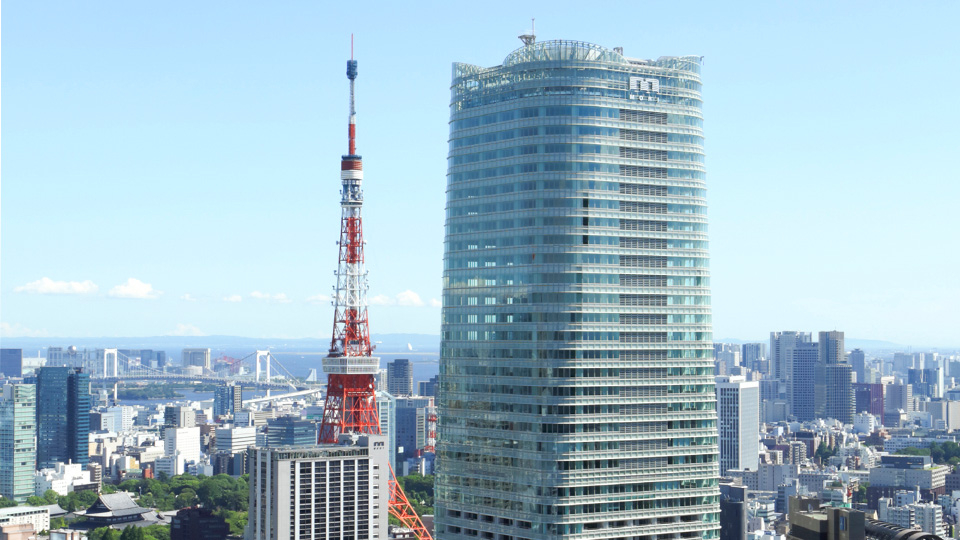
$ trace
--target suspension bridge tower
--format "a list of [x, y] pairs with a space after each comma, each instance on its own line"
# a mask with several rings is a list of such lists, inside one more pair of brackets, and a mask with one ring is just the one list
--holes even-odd
[[[337, 281], [334, 302], [335, 310], [331, 344], [328, 354], [321, 363], [328, 378], [324, 416], [319, 434], [319, 443], [336, 443], [340, 434], [353, 432], [371, 434], [381, 434], [375, 391], [374, 377], [379, 367], [379, 358], [372, 355], [366, 295], [368, 284], [364, 261], [364, 247], [361, 212], [363, 199], [362, 184], [363, 180], [362, 159], [356, 152], [355, 80], [358, 74], [358, 65], [352, 54], [347, 64], [347, 74], [350, 90], [348, 136], [348, 154], [341, 157], [341, 219]], [[417, 536], [419, 540], [432, 540], [431, 535], [411, 506], [391, 470], [389, 511]]]

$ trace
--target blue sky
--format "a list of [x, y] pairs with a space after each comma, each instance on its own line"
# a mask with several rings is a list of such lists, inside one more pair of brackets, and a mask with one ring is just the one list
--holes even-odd
[[519, 45], [517, 37], [535, 15], [539, 39], [575, 39], [624, 48], [628, 57], [703, 54], [715, 337], [757, 339], [776, 329], [845, 330], [848, 336], [918, 345], [957, 345], [960, 325], [960, 239], [960, 190], [954, 160], [960, 147], [960, 111], [955, 102], [960, 60], [955, 25], [960, 13], [957, 3], [810, 2], [589, 4], [553, 1], [526, 3], [287, 3], [7, 2], [2, 17], [2, 162], [0, 319], [4, 336], [126, 336], [200, 333], [279, 337], [327, 336], [332, 323], [331, 307], [321, 297], [332, 288], [338, 220], [338, 161], [345, 148], [347, 86], [344, 74], [351, 32], [357, 34], [359, 151], [365, 156], [365, 222], [374, 332], [439, 333], [448, 105], [452, 61], [494, 66]]

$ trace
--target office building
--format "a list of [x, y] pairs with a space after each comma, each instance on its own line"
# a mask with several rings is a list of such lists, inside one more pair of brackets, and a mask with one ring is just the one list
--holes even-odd
[[387, 539], [389, 491], [388, 482], [389, 476], [387, 440], [381, 435], [353, 435], [341, 435], [339, 443], [301, 447], [255, 448], [248, 450], [250, 493], [246, 540], [260, 540], [314, 538], [332, 540]]
[[22, 377], [22, 349], [1, 348], [0, 351], [0, 374], [8, 378], [15, 378]]
[[828, 364], [835, 364], [846, 363], [846, 358], [844, 346], [844, 333], [839, 331], [821, 331], [818, 336], [819, 340], [818, 342], [820, 351], [819, 355], [821, 363]]
[[2, 387], [0, 398], [0, 495], [21, 503], [34, 494], [34, 473], [36, 466], [36, 387], [31, 384], [7, 384]]
[[[28, 525], [32, 526], [34, 532], [38, 533], [50, 529], [50, 509], [47, 507], [22, 507], [12, 507], [0, 509], [0, 527], [6, 527], [12, 525]], [[31, 538], [31, 536], [15, 537], [12, 538]]]
[[439, 384], [439, 376], [435, 376], [426, 381], [418, 381], [418, 390], [417, 395], [424, 397], [430, 397], [437, 398], [437, 391]]
[[849, 364], [844, 363], [827, 365], [825, 371], [827, 379], [826, 384], [827, 391], [826, 396], [826, 418], [833, 418], [844, 424], [852, 424], [855, 411], [855, 396], [853, 390], [853, 373], [852, 368]]
[[396, 431], [396, 399], [390, 394], [384, 391], [377, 391], [376, 398], [378, 409], [378, 416], [381, 434], [387, 437], [387, 441], [389, 452], [389, 458], [391, 465], [395, 471], [398, 469], [397, 454]]
[[[440, 382], [440, 430], [437, 460], [436, 535], [445, 540], [484, 538], [539, 539], [588, 536], [595, 540], [646, 536], [714, 538], [719, 534], [717, 439], [713, 371], [699, 57], [629, 58], [618, 50], [578, 41], [539, 41], [524, 35], [525, 44], [493, 68], [454, 63], [451, 104]], [[646, 491], [653, 474], [661, 487], [654, 498]]]
[[777, 379], [783, 381], [787, 381], [792, 376], [793, 370], [791, 364], [793, 357], [792, 350], [800, 343], [808, 343], [812, 342], [812, 335], [807, 332], [785, 331], [770, 333], [770, 352], [773, 376]]
[[792, 371], [790, 376], [785, 383], [788, 389], [790, 416], [800, 421], [808, 421], [816, 418], [816, 399], [815, 392], [819, 350], [817, 342], [802, 341], [794, 344], [788, 351], [792, 359], [787, 364]]
[[420, 450], [429, 445], [430, 419], [434, 418], [434, 430], [435, 426], [436, 409], [433, 398], [425, 397], [414, 397], [410, 398], [397, 398], [394, 403], [395, 411], [395, 418], [397, 454], [398, 461], [402, 461], [412, 457]]
[[412, 363], [407, 359], [396, 359], [395, 361], [388, 363], [387, 374], [387, 381], [388, 393], [396, 397], [413, 395], [413, 386]]
[[789, 529], [786, 540], [865, 540], [867, 536], [866, 531], [866, 516], [864, 512], [847, 508], [825, 507], [821, 508], [819, 501], [815, 498], [797, 497], [789, 497]]
[[864, 351], [858, 348], [851, 350], [849, 357], [849, 362], [851, 365], [855, 374], [857, 383], [867, 383], [866, 376], [866, 357]]
[[720, 495], [720, 540], [747, 540], [748, 522], [747, 494], [748, 490], [746, 486], [736, 485], [726, 482], [719, 483]]
[[[185, 463], [194, 462], [198, 462], [200, 458], [200, 436], [199, 428], [195, 427], [179, 428], [169, 427], [164, 430], [163, 440], [165, 456], [175, 456], [179, 455]], [[220, 437], [220, 433], [218, 430], [218, 444]]]
[[878, 499], [895, 497], [898, 491], [908, 490], [919, 490], [920, 496], [927, 501], [934, 501], [941, 495], [945, 494], [946, 475], [951, 471], [951, 467], [944, 465], [934, 465], [929, 456], [916, 456], [882, 455], [879, 466], [870, 469], [869, 482], [867, 489], [867, 501], [870, 509], [878, 509]]
[[187, 428], [196, 426], [196, 421], [197, 411], [189, 406], [177, 405], [175, 406], [169, 405], [164, 408], [164, 425], [167, 427], [174, 427]]
[[313, 421], [301, 419], [297, 417], [289, 416], [284, 416], [279, 418], [273, 419], [267, 421], [267, 430], [268, 446], [272, 447], [289, 446], [301, 446], [315, 444], [318, 439], [317, 424]]
[[716, 378], [717, 413], [718, 421], [720, 474], [724, 475], [728, 469], [742, 469], [757, 470], [759, 463], [759, 431], [760, 427], [759, 410], [759, 383], [755, 381], [747, 381], [741, 376], [722, 376]]
[[233, 454], [246, 451], [247, 448], [256, 444], [256, 439], [257, 431], [255, 427], [233, 426], [227, 426], [218, 428], [216, 435], [216, 442], [215, 447], [217, 452], [226, 452]]
[[181, 358], [181, 365], [185, 367], [188, 366], [198, 366], [207, 370], [211, 370], [211, 350], [208, 348], [189, 348], [187, 349], [182, 349]]
[[242, 386], [234, 383], [226, 383], [216, 388], [214, 402], [214, 409], [213, 413], [215, 419], [224, 416], [232, 416], [236, 413], [242, 410]]
[[741, 360], [742, 364], [749, 369], [766, 374], [769, 372], [768, 367], [766, 349], [766, 344], [762, 343], [745, 343], [741, 345]]
[[38, 370], [36, 390], [37, 402], [37, 468], [55, 467], [58, 462], [66, 463], [70, 462], [80, 464], [85, 467], [89, 460], [90, 411], [92, 402], [90, 391], [89, 375], [78, 368], [64, 367], [45, 367]]
[[864, 383], [854, 383], [853, 387], [855, 398], [855, 413], [867, 412], [872, 415], [878, 416], [882, 419], [884, 411], [884, 385], [880, 384]]

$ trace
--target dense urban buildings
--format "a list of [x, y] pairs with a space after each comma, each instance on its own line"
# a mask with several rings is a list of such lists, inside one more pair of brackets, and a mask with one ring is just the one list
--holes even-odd
[[276, 448], [253, 448], [248, 451], [250, 475], [250, 492], [248, 522], [245, 538], [251, 540], [318, 538], [332, 540], [387, 539], [389, 489], [388, 485], [389, 467], [385, 437], [378, 435], [355, 435], [341, 435], [340, 443]]
[[494, 68], [455, 63], [452, 82], [440, 382], [436, 534], [445, 540], [481, 538], [539, 539], [580, 536], [597, 539], [642, 537], [715, 538], [719, 535], [717, 439], [712, 354], [699, 56], [635, 60], [623, 51], [575, 41], [538, 41], [524, 35], [525, 44]]
[[34, 476], [36, 468], [36, 386], [31, 384], [5, 384], [0, 395], [0, 495], [22, 503], [34, 493]]
[[66, 367], [45, 367], [38, 370], [36, 379], [37, 413], [37, 467], [54, 467], [57, 462], [69, 462], [85, 465], [89, 462], [88, 440], [90, 431], [89, 417], [92, 404], [89, 375], [78, 368]]
[[397, 359], [392, 362], [388, 363], [387, 372], [387, 379], [388, 393], [396, 397], [413, 395], [413, 382], [412, 365], [408, 359]]

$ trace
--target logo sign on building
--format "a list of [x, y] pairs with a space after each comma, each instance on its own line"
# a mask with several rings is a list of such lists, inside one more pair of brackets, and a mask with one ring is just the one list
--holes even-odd
[[659, 101], [659, 97], [647, 95], [645, 94], [655, 94], [659, 93], [659, 80], [655, 79], [639, 77], [630, 77], [629, 82], [629, 89], [633, 92], [639, 92], [637, 98], [640, 100], [655, 101]]

